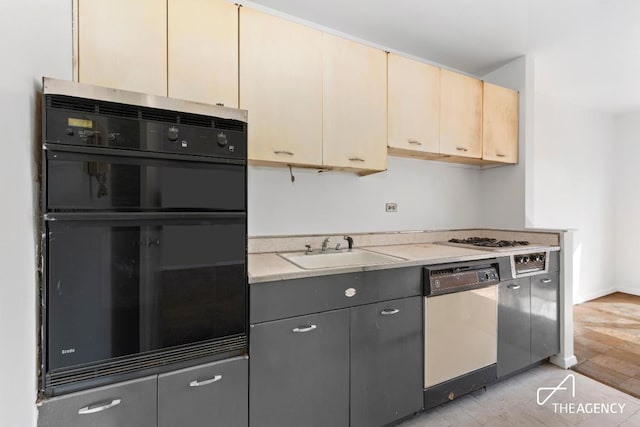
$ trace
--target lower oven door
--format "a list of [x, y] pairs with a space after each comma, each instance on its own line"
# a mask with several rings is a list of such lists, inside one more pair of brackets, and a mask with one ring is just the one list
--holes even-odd
[[425, 389], [435, 385], [496, 363], [497, 357], [497, 286], [490, 286], [484, 288], [425, 298]]
[[[136, 365], [121, 364], [123, 370], [153, 366], [155, 351], [163, 364], [173, 361], [217, 351], [215, 347], [195, 352], [188, 346], [210, 342], [233, 336], [245, 336], [246, 329], [246, 215], [242, 213], [200, 214], [55, 214], [46, 218], [46, 264], [45, 311], [46, 373], [82, 366], [108, 364], [117, 371], [121, 360], [143, 353], [152, 356], [135, 361]], [[182, 353], [175, 348], [186, 348]], [[162, 359], [163, 350], [167, 357]]]

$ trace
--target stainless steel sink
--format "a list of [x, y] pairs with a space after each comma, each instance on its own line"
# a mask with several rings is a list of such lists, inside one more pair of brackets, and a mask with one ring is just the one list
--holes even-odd
[[311, 253], [300, 252], [278, 253], [278, 255], [299, 267], [303, 269], [317, 269], [337, 267], [357, 266], [388, 263], [400, 261], [404, 261], [404, 258], [386, 255], [379, 253], [362, 249], [345, 250]]

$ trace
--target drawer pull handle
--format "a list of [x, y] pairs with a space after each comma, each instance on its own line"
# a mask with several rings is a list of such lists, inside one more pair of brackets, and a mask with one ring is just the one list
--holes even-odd
[[216, 382], [222, 379], [222, 375], [217, 375], [212, 378], [204, 381], [199, 381], [197, 380], [190, 382], [189, 386], [192, 387], [196, 387], [205, 386]]
[[83, 415], [91, 414], [103, 411], [116, 406], [121, 403], [121, 399], [113, 399], [111, 402], [97, 406], [93, 405], [89, 405], [82, 408], [78, 410], [78, 414]]
[[293, 329], [293, 332], [296, 333], [303, 333], [312, 331], [316, 329], [317, 327], [317, 325], [311, 325], [307, 327], [298, 327]]
[[468, 150], [467, 148], [460, 146], [456, 147], [456, 150], [461, 151], [467, 152]]
[[417, 145], [421, 146], [422, 144], [422, 143], [416, 140], [408, 140], [408, 143], [411, 144]]
[[514, 284], [506, 286], [510, 289], [511, 289], [515, 290], [520, 289], [521, 285], [517, 285]]
[[496, 156], [499, 157], [506, 157], [506, 155], [501, 153], [497, 153]]
[[291, 156], [295, 155], [294, 154], [293, 152], [284, 150], [276, 150], [275, 149], [274, 154], [285, 154]]
[[391, 315], [399, 313], [400, 310], [398, 309], [385, 309], [381, 311], [380, 314], [384, 316], [389, 315]]
[[552, 280], [549, 278], [544, 278], [546, 279], [541, 279], [541, 282], [545, 284], [551, 283]]
[[349, 160], [352, 161], [364, 162], [365, 160], [363, 158], [359, 157], [349, 157]]

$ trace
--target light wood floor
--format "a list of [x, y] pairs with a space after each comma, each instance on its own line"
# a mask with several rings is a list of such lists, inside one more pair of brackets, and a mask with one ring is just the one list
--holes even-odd
[[[481, 426], [502, 427], [555, 426], [636, 427], [640, 426], [640, 400], [578, 373], [561, 369], [553, 365], [545, 364], [491, 386], [485, 390], [480, 390], [425, 412], [401, 424], [402, 427], [438, 427], [443, 426], [476, 427]], [[624, 404], [624, 411], [620, 414], [555, 413], [553, 403], [572, 403], [576, 404], [597, 403], [615, 403]], [[559, 391], [550, 398], [548, 402], [541, 406], [537, 404], [537, 391], [539, 387], [556, 387], [568, 374], [575, 374], [575, 398], [567, 391]]]
[[640, 399], [640, 297], [621, 293], [616, 293], [574, 306], [574, 352], [578, 360], [578, 364], [574, 370], [632, 395]]

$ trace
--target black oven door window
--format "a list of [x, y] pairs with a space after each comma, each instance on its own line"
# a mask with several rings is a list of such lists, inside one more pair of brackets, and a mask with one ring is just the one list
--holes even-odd
[[233, 164], [100, 155], [47, 150], [47, 209], [57, 211], [84, 210], [93, 211], [97, 210], [128, 211], [136, 210], [193, 211], [245, 211], [245, 166]]
[[48, 345], [48, 370], [52, 371], [73, 366], [101, 362], [114, 358], [243, 334], [246, 327], [246, 249], [245, 245], [246, 219], [243, 214], [207, 219], [190, 220], [134, 221], [48, 221], [47, 341]]

